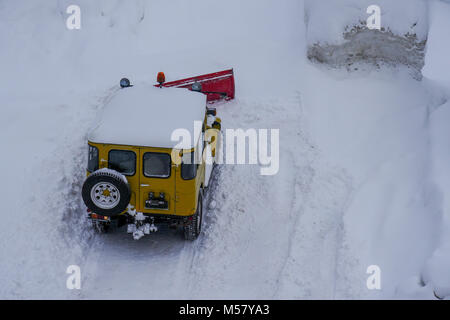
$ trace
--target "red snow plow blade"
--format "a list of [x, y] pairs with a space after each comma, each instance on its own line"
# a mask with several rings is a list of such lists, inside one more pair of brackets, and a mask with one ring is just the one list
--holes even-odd
[[159, 73], [157, 79], [159, 83], [154, 87], [169, 87], [186, 88], [192, 91], [196, 91], [201, 92], [207, 96], [207, 103], [213, 103], [223, 99], [227, 101], [235, 98], [235, 86], [233, 69], [228, 70], [197, 76], [169, 82], [165, 82], [165, 77], [163, 73]]

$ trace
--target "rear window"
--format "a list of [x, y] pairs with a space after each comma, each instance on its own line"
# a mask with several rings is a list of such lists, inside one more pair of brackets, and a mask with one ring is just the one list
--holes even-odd
[[171, 171], [171, 155], [164, 153], [145, 153], [143, 157], [143, 168], [145, 177], [162, 178], [166, 178], [170, 177]]
[[135, 174], [136, 170], [136, 156], [133, 151], [117, 150], [110, 150], [108, 157], [108, 168], [115, 170], [125, 175], [131, 176]]
[[88, 164], [87, 169], [89, 172], [93, 172], [99, 169], [99, 155], [98, 150], [96, 147], [88, 145]]

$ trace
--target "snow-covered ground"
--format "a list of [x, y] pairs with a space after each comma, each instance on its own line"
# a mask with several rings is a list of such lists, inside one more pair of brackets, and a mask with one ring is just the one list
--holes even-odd
[[[423, 80], [415, 80], [405, 66], [375, 68], [371, 66], [352, 73], [307, 60], [308, 46], [322, 39], [335, 45], [342, 44], [342, 20], [366, 16], [364, 5], [354, 0], [327, 9], [326, 2], [306, 2], [306, 22], [303, 0], [161, 1], [81, 0], [82, 30], [65, 29], [66, 9], [73, 1], [23, 1], [0, 1], [0, 70], [1, 132], [4, 148], [0, 162], [3, 171], [0, 192], [4, 210], [0, 236], [0, 298], [153, 298], [326, 298], [421, 298], [450, 297], [450, 200], [448, 130], [450, 83], [449, 50], [450, 4], [443, 1], [410, 1], [403, 19], [391, 19], [402, 6], [385, 4], [392, 31], [402, 34], [411, 21], [419, 17], [417, 31], [420, 40], [428, 39]], [[87, 133], [96, 115], [117, 91], [119, 79], [126, 75], [134, 82], [153, 82], [158, 71], [164, 71], [169, 79], [215, 71], [231, 67], [235, 70], [237, 99], [218, 109], [224, 128], [280, 128], [280, 170], [276, 176], [260, 176], [258, 166], [220, 165], [206, 201], [207, 213], [204, 234], [194, 243], [183, 241], [178, 231], [166, 229], [135, 242], [123, 229], [106, 235], [95, 235], [86, 222], [80, 192], [85, 173]], [[66, 267], [73, 264], [81, 266], [82, 290], [66, 289]], [[367, 290], [367, 266], [378, 265], [382, 270], [381, 290]], [[318, 23], [325, 10], [342, 13], [339, 23], [327, 20]]]

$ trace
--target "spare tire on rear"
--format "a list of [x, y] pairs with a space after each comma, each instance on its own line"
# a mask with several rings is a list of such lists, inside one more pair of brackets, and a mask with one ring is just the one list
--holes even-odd
[[84, 183], [82, 189], [82, 197], [85, 204], [92, 212], [106, 216], [115, 216], [120, 214], [126, 210], [130, 201], [131, 195], [131, 190], [125, 176], [114, 170], [108, 169], [100, 169], [91, 174]]

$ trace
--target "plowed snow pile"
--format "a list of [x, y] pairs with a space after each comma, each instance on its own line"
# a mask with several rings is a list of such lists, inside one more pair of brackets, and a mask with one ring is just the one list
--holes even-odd
[[[449, 66], [441, 50], [449, 50], [449, 3], [414, 0], [403, 4], [381, 1], [393, 36], [390, 49], [382, 52], [390, 63], [377, 66], [370, 49], [355, 62], [359, 70], [347, 69], [348, 52], [361, 49], [353, 42], [345, 47], [345, 26], [358, 24], [366, 16], [366, 1], [321, 2], [290, 0], [209, 1], [78, 0], [82, 13], [82, 30], [66, 30], [66, 9], [72, 1], [0, 1], [0, 66], [1, 134], [3, 138], [1, 199], [3, 210], [0, 238], [0, 298], [189, 298], [420, 298], [450, 297], [449, 264], [449, 205], [448, 165], [449, 75], [442, 66]], [[235, 68], [237, 100], [218, 107], [224, 128], [280, 129], [280, 170], [275, 176], [261, 176], [257, 165], [220, 165], [206, 200], [204, 234], [195, 242], [184, 242], [179, 231], [163, 229], [136, 242], [122, 229], [103, 235], [95, 235], [86, 220], [80, 190], [85, 174], [87, 132], [95, 117], [118, 89], [118, 80], [126, 75], [134, 82], [153, 83], [157, 71], [165, 71], [168, 80], [230, 68]], [[66, 268], [73, 264], [81, 266], [82, 290], [66, 289]], [[368, 290], [366, 269], [375, 264], [382, 270], [381, 290]], [[307, 59], [315, 43], [326, 49], [333, 45], [339, 56], [328, 59]], [[405, 46], [404, 35], [413, 28], [416, 39]], [[411, 68], [418, 73], [425, 62], [424, 78], [411, 77]], [[402, 63], [405, 47], [411, 48], [410, 63]], [[361, 43], [369, 44], [374, 34], [367, 33]], [[428, 39], [426, 54], [419, 44]]]
[[[378, 67], [385, 65], [393, 66], [404, 65], [411, 69], [411, 74], [416, 78], [420, 79], [421, 75], [420, 71], [424, 65], [425, 48], [427, 40], [428, 24], [428, 6], [426, 0], [414, 0], [380, 1], [376, 4], [380, 11], [380, 29], [372, 29], [367, 26], [367, 17], [375, 12], [372, 8], [373, 2], [369, 0], [356, 1], [352, 0], [326, 0], [318, 1], [306, 0], [305, 13], [307, 26], [308, 58], [312, 61], [326, 64], [335, 67], [344, 67], [349, 71], [365, 69], [367, 64]], [[372, 23], [375, 19], [369, 19]]]

